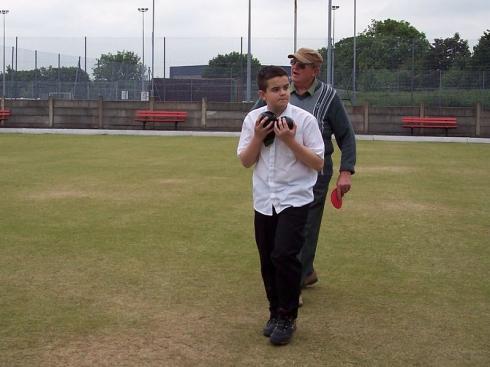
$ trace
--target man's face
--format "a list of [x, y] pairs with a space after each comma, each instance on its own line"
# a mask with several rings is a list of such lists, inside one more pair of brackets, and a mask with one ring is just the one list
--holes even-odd
[[291, 64], [291, 79], [294, 84], [302, 85], [303, 86], [311, 84], [316, 77], [319, 71], [319, 67], [312, 64], [306, 64], [300, 62], [293, 57], [290, 62]]
[[266, 91], [259, 91], [261, 98], [266, 102], [268, 106], [270, 111], [277, 113], [281, 113], [286, 108], [289, 101], [289, 81], [287, 76], [281, 76], [272, 78], [267, 81], [267, 86]]

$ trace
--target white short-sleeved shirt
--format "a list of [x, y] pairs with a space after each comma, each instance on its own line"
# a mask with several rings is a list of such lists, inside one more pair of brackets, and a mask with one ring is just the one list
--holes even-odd
[[[276, 137], [273, 143], [267, 147], [263, 144], [253, 172], [253, 195], [254, 209], [263, 215], [272, 215], [274, 207], [277, 214], [288, 207], [300, 207], [313, 201], [313, 187], [317, 179], [318, 172], [296, 159], [294, 153], [288, 148], [286, 144]], [[308, 148], [323, 159], [324, 153], [324, 144], [316, 118], [308, 112], [295, 106], [289, 104], [281, 116], [287, 116], [293, 119], [297, 127], [295, 138], [297, 142]], [[237, 150], [239, 156], [248, 146], [254, 135], [255, 122], [260, 114], [268, 109], [266, 105], [248, 113], [244, 120]]]

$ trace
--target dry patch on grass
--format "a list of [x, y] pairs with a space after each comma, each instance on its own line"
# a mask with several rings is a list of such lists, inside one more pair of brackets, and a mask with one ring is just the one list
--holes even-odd
[[69, 184], [55, 185], [48, 188], [39, 189], [35, 191], [19, 193], [23, 199], [38, 201], [65, 200], [74, 200], [85, 199], [94, 200], [125, 201], [142, 200], [157, 196], [160, 198], [170, 198], [174, 196], [179, 196], [189, 191], [195, 191], [196, 187], [202, 187], [212, 189], [232, 181], [229, 177], [217, 176], [213, 176], [196, 180], [187, 178], [165, 178], [153, 179], [139, 183], [122, 183], [110, 186], [100, 183]]
[[65, 185], [52, 187], [47, 189], [22, 194], [29, 200], [42, 201], [58, 200], [87, 199], [117, 201], [128, 201], [145, 199], [156, 194], [154, 185], [158, 187], [158, 196], [171, 196], [175, 194], [175, 189], [179, 189], [187, 183], [187, 180], [175, 179], [164, 179], [152, 185], [122, 184], [116, 186], [88, 185], [82, 188], [78, 187]]
[[148, 324], [146, 328], [139, 327], [135, 329], [123, 329], [92, 335], [64, 340], [58, 340], [43, 347], [40, 356], [41, 360], [39, 366], [91, 366], [210, 366], [223, 363], [223, 361], [230, 361], [231, 354], [220, 346], [226, 343], [227, 334], [226, 330], [220, 329], [213, 317], [187, 311], [182, 313], [172, 312], [163, 312]]
[[361, 166], [356, 169], [356, 173], [361, 174], [384, 174], [388, 173], [399, 174], [407, 174], [412, 173], [417, 171], [417, 168], [413, 167], [403, 166]]
[[444, 212], [446, 213], [452, 209], [446, 205], [439, 203], [426, 203], [416, 202], [408, 200], [393, 200], [391, 201], [383, 201], [379, 203], [382, 209], [388, 211], [392, 211], [415, 212], [432, 212], [439, 213]]
[[64, 186], [60, 186], [25, 194], [25, 198], [29, 200], [42, 201], [80, 199], [91, 199], [128, 200], [139, 192], [132, 192], [129, 196], [127, 192], [123, 193], [117, 190], [107, 191], [103, 191], [96, 187], [83, 189]]
[[156, 181], [158, 183], [156, 184], [167, 186], [179, 186], [187, 184], [189, 181], [188, 179], [176, 178], [167, 178], [165, 179], [160, 179]]
[[[178, 185], [180, 186], [185, 185], [192, 184], [196, 181], [195, 179], [181, 178], [166, 178], [164, 179], [159, 179], [158, 178], [157, 183], [165, 185]], [[199, 177], [200, 182], [201, 181], [214, 181], [233, 180], [233, 178], [222, 176], [207, 176], [205, 177]]]
[[31, 193], [27, 195], [27, 199], [40, 200], [73, 199], [81, 199], [90, 198], [94, 196], [94, 192], [88, 192], [84, 191], [65, 188], [61, 188], [59, 189], [53, 189], [35, 193]]
[[425, 203], [418, 201], [414, 201], [410, 199], [401, 199], [394, 194], [387, 193], [381, 200], [377, 200], [373, 204], [374, 197], [370, 200], [357, 199], [351, 203], [346, 198], [346, 208], [348, 204], [353, 209], [363, 211], [371, 211], [375, 207], [380, 212], [395, 212], [400, 213], [400, 212], [408, 214], [411, 213], [424, 213], [422, 212], [438, 213], [439, 216], [442, 213], [449, 214], [455, 210], [449, 206], [442, 203]]

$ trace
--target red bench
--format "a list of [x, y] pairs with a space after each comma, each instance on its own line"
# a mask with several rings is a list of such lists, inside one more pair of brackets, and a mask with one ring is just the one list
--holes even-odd
[[148, 122], [157, 123], [174, 123], [175, 130], [177, 130], [177, 124], [185, 121], [187, 117], [187, 112], [181, 111], [176, 111], [154, 110], [137, 110], [136, 112], [135, 121], [143, 122], [143, 129], [145, 129]]
[[4, 123], [3, 122], [4, 120], [8, 120], [8, 119], [11, 115], [11, 110], [7, 109], [0, 109], [0, 122]]
[[435, 128], [442, 129], [442, 128], [446, 130], [446, 137], [448, 134], [448, 129], [457, 127], [457, 122], [455, 117], [424, 117], [410, 116], [402, 117], [403, 128], [411, 128], [411, 135], [413, 135], [413, 128]]

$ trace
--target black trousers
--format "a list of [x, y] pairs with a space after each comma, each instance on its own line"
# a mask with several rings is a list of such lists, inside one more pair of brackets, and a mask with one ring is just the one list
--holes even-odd
[[298, 255], [304, 242], [305, 227], [308, 210], [308, 205], [300, 207], [289, 207], [277, 214], [274, 209], [272, 216], [267, 216], [255, 211], [255, 236], [260, 258], [261, 272], [266, 293], [268, 299], [271, 316], [283, 316], [293, 318], [297, 317], [302, 268]]

